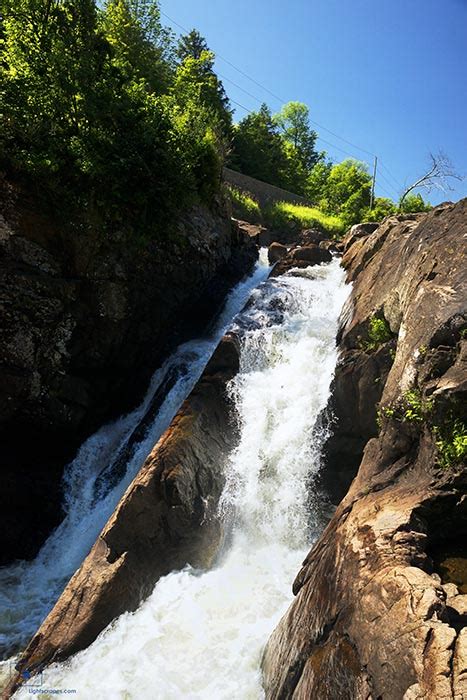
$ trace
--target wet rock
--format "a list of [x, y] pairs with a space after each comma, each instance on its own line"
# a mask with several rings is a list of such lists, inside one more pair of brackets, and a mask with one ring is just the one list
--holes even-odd
[[[340, 335], [341, 360], [336, 370], [331, 406], [338, 415], [330, 445], [336, 452], [326, 467], [328, 483], [345, 475], [351, 484], [326, 529], [309, 554], [294, 583], [295, 600], [271, 636], [262, 660], [266, 698], [383, 698], [387, 700], [442, 698], [453, 700], [467, 697], [466, 643], [463, 595], [456, 594], [464, 579], [465, 545], [467, 538], [467, 465], [458, 458], [445, 463], [439, 442], [453, 440], [453, 426], [467, 424], [464, 346], [466, 329], [467, 253], [458, 243], [467, 238], [467, 200], [420, 215], [390, 217], [373, 231], [357, 231], [342, 260], [353, 283], [351, 298], [343, 314]], [[384, 333], [372, 337], [369, 332], [372, 318], [383, 319]]]
[[257, 246], [268, 246], [271, 242], [269, 229], [260, 224], [253, 224], [241, 220], [231, 219], [234, 223], [243, 234], [253, 240]]
[[334, 254], [340, 253], [338, 245], [338, 242], [334, 240], [323, 240], [319, 243], [319, 247], [328, 251]]
[[271, 273], [272, 277], [281, 275], [293, 268], [304, 268], [309, 266], [332, 261], [332, 255], [328, 250], [321, 248], [315, 244], [311, 244], [305, 246], [295, 247], [290, 250], [286, 256], [285, 256], [276, 264]]
[[[141, 601], [151, 593], [158, 578], [188, 564], [198, 568], [208, 567], [212, 563], [222, 536], [221, 526], [216, 515], [218, 500], [224, 484], [223, 464], [233, 445], [235, 435], [230, 413], [230, 402], [225, 390], [226, 384], [237, 372], [239, 367], [239, 346], [235, 336], [229, 335], [222, 339], [196, 386], [154, 448], [101, 533], [86, 559], [70, 581], [56, 604], [20, 658], [18, 668], [34, 673], [52, 661], [62, 660], [88, 646], [113, 619], [125, 611], [135, 610]], [[19, 676], [9, 690], [20, 681]]]
[[275, 242], [273, 242], [268, 249], [268, 260], [270, 264], [274, 264], [286, 256], [288, 251], [287, 247], [285, 245]]

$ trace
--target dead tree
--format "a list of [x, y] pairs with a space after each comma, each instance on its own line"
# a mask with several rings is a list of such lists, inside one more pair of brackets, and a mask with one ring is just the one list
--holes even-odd
[[404, 201], [410, 192], [418, 188], [424, 188], [428, 193], [434, 189], [438, 189], [444, 192], [453, 191], [453, 188], [450, 183], [450, 179], [463, 180], [464, 178], [456, 172], [449, 158], [444, 153], [440, 152], [436, 155], [430, 153], [431, 165], [428, 171], [421, 177], [404, 191], [399, 201], [399, 210], [401, 210]]

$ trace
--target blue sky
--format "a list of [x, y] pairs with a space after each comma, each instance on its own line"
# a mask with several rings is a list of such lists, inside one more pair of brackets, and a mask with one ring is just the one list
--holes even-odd
[[[279, 97], [281, 101], [298, 100], [308, 104], [311, 118], [352, 143], [378, 156], [382, 164], [377, 181], [377, 195], [396, 197], [405, 183], [410, 184], [425, 170], [430, 152], [444, 151], [462, 175], [467, 175], [467, 0], [281, 0], [161, 0], [161, 10], [187, 29], [196, 28], [205, 36], [211, 49]], [[250, 110], [257, 109], [261, 101], [266, 101], [275, 113], [282, 103], [219, 57], [215, 63], [230, 98]], [[370, 155], [340, 140], [323, 129], [315, 127], [321, 137], [334, 145], [318, 141], [319, 148], [327, 150], [333, 160], [338, 161], [348, 157], [337, 146], [355, 157], [371, 161]], [[467, 196], [467, 180], [452, 183], [456, 191], [446, 194], [434, 192], [427, 198], [433, 203]], [[163, 22], [180, 34], [181, 29], [163, 15]], [[234, 104], [237, 120], [245, 116], [245, 110]]]

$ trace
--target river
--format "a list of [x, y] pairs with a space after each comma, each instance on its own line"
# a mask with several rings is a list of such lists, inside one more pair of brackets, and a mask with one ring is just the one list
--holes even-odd
[[[291, 585], [302, 560], [324, 526], [319, 495], [310, 488], [310, 478], [318, 469], [323, 435], [316, 427], [316, 419], [326, 404], [337, 355], [335, 340], [339, 313], [348, 293], [338, 261], [300, 271], [298, 276], [289, 275], [265, 281], [268, 271], [264, 253], [252, 276], [234, 288], [210, 338], [184, 343], [154, 377], [146, 399], [136, 411], [98, 432], [85, 443], [65, 475], [67, 516], [32, 563], [21, 562], [1, 572], [0, 587], [10, 606], [2, 621], [3, 642], [14, 647], [24, 643], [53, 604], [72, 573], [81, 562], [130, 481], [196, 381], [221, 334], [229, 326], [241, 336], [240, 372], [229, 386], [234, 402], [240, 438], [227, 463], [226, 485], [218, 507], [227, 535], [215, 566], [207, 572], [185, 568], [162, 578], [136, 612], [122, 615], [104, 631], [91, 646], [67, 662], [51, 666], [41, 675], [42, 690], [75, 690], [78, 698], [198, 699], [255, 699], [262, 698], [260, 662], [266, 640], [292, 600]], [[173, 385], [153, 417], [150, 408], [157, 389], [170, 374]], [[134, 432], [143, 419], [144, 439]], [[19, 698], [29, 693], [26, 687], [16, 694]], [[246, 310], [236, 316], [250, 295]]]

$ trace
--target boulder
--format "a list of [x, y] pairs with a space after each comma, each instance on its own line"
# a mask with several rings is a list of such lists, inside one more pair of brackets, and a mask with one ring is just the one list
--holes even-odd
[[321, 248], [315, 244], [311, 244], [305, 246], [295, 247], [290, 250], [286, 256], [285, 256], [276, 264], [271, 273], [273, 277], [281, 275], [293, 268], [304, 268], [309, 266], [332, 261], [332, 255], [328, 250]]
[[467, 697], [466, 646], [464, 603], [457, 586], [466, 586], [467, 554], [464, 547], [467, 536], [467, 465], [461, 451], [451, 448], [467, 426], [466, 404], [467, 328], [467, 251], [459, 242], [467, 238], [467, 199], [420, 215], [388, 217], [377, 229], [358, 238], [346, 250], [344, 261], [354, 288], [343, 314], [339, 337], [341, 358], [336, 370], [331, 408], [338, 411], [331, 441], [340, 457], [323, 466], [329, 482], [345, 475], [350, 488], [339, 504], [329, 524], [305, 560], [293, 586], [296, 597], [267, 644], [263, 660], [263, 680], [267, 698], [383, 698], [387, 700], [442, 698], [457, 700]]
[[334, 254], [341, 252], [339, 251], [338, 242], [335, 240], [324, 240], [319, 243], [319, 247], [326, 250]]
[[272, 242], [268, 249], [268, 260], [270, 264], [274, 264], [286, 256], [288, 251], [287, 246], [276, 242]]
[[[226, 385], [239, 369], [239, 346], [235, 336], [229, 335], [222, 339], [196, 386], [154, 448], [102, 531], [86, 559], [71, 579], [57, 602], [18, 661], [17, 669], [35, 674], [52, 660], [60, 661], [88, 646], [111, 621], [123, 612], [135, 610], [143, 599], [151, 593], [157, 580], [162, 576], [190, 564], [196, 568], [208, 567], [212, 563], [222, 537], [222, 529], [216, 516], [218, 500], [224, 484], [223, 464], [233, 445], [235, 436]], [[21, 680], [20, 673], [8, 691], [13, 692]]]
[[300, 240], [300, 244], [304, 245], [313, 244], [319, 244], [324, 241], [328, 239], [328, 234], [318, 229], [306, 229], [301, 232]]

